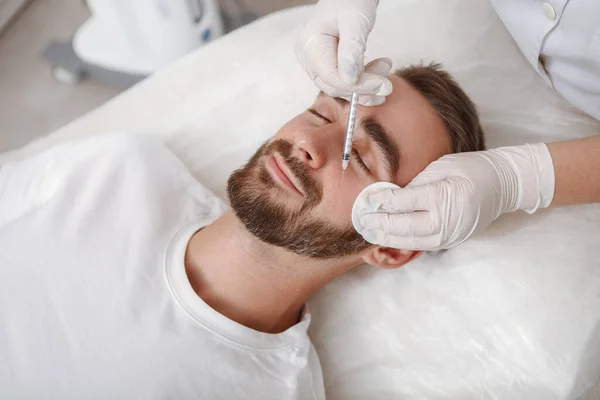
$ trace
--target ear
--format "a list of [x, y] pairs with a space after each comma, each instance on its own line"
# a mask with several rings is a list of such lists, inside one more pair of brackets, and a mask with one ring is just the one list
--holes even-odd
[[403, 250], [379, 246], [375, 246], [368, 249], [362, 257], [364, 262], [381, 268], [390, 269], [398, 268], [419, 257], [424, 252], [420, 251], [408, 250]]

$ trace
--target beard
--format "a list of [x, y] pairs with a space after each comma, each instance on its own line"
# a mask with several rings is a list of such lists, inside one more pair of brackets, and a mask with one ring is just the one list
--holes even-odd
[[[292, 156], [293, 145], [284, 140], [280, 139], [269, 143], [263, 144], [246, 164], [231, 175], [227, 183], [227, 191], [232, 210], [248, 231], [264, 243], [279, 247], [299, 255], [319, 259], [329, 259], [353, 255], [371, 246], [355, 231], [350, 223], [343, 228], [313, 216], [315, 208], [321, 201], [322, 191], [320, 187], [311, 177], [306, 166], [303, 162]], [[278, 152], [284, 159], [305, 195], [303, 205], [294, 211], [274, 199], [274, 195], [285, 195], [284, 190], [276, 183], [267, 169], [265, 159]]]

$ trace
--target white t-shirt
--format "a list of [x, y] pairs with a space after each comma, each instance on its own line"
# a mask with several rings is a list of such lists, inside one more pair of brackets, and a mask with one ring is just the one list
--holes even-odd
[[189, 239], [198, 229], [209, 224], [226, 211], [226, 205], [194, 179], [176, 157], [158, 142], [148, 138], [111, 134], [61, 145], [25, 160], [0, 167], [0, 398], [41, 399], [324, 399], [324, 391], [319, 360], [307, 334], [310, 317], [307, 311], [297, 325], [278, 335], [260, 333], [228, 319], [205, 304], [192, 288], [185, 273], [184, 256]]

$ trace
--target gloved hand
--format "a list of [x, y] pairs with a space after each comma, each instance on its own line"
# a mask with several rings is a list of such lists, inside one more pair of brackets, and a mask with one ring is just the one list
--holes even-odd
[[555, 179], [552, 158], [545, 144], [501, 148], [485, 151], [447, 155], [432, 163], [405, 188], [382, 182], [368, 186], [358, 197], [354, 204], [352, 218], [355, 229], [370, 243], [406, 250], [438, 250], [451, 248], [465, 242], [474, 232], [480, 232], [503, 213], [521, 210], [532, 213], [538, 209], [547, 207], [551, 204], [554, 194]]
[[360, 94], [359, 100], [362, 105], [378, 105], [383, 103], [392, 90], [392, 83], [386, 78], [392, 65], [390, 60], [383, 59], [390, 63], [387, 71], [366, 71], [364, 65], [364, 55], [367, 39], [375, 22], [378, 0], [321, 0], [315, 7], [313, 14], [302, 30], [296, 48], [297, 58], [310, 77], [321, 90], [332, 97], [350, 98], [353, 92]]

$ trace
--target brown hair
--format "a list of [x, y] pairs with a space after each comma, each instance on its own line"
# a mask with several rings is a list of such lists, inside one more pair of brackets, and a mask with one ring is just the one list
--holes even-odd
[[475, 151], [485, 150], [485, 141], [476, 106], [449, 73], [443, 70], [440, 63], [432, 63], [428, 65], [413, 65], [396, 71], [395, 75], [405, 80], [423, 95], [446, 124], [452, 143], [452, 153]]

